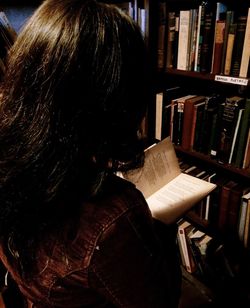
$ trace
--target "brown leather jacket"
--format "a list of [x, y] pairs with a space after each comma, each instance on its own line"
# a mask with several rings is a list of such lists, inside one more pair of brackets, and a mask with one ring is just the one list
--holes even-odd
[[176, 245], [176, 226], [165, 226], [152, 218], [144, 197], [132, 184], [116, 177], [111, 177], [101, 198], [97, 198], [91, 202], [85, 202], [82, 207], [79, 223], [67, 226], [66, 231], [58, 238], [55, 233], [46, 243], [41, 243], [37, 253], [37, 262], [34, 266], [34, 272], [28, 280], [23, 280], [17, 272], [10, 265], [2, 247], [0, 251], [0, 255], [3, 262], [27, 299], [30, 303], [29, 307], [43, 308], [56, 307], [65, 307], [69, 308], [82, 307], [125, 307], [146, 308], [177, 307], [180, 290], [180, 271]]

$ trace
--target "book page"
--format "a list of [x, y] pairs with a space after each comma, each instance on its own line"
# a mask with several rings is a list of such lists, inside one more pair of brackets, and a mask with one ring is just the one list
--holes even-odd
[[149, 197], [146, 199], [150, 209], [152, 213], [152, 216], [168, 224], [174, 222], [178, 219], [183, 215], [202, 199], [210, 192], [214, 189], [216, 185], [192, 176], [187, 174], [181, 173], [175, 178]]
[[167, 138], [152, 146], [145, 151], [145, 158], [144, 167], [129, 171], [123, 174], [124, 178], [134, 183], [138, 189], [142, 191], [146, 199], [148, 197], [160, 189], [164, 185], [172, 180], [181, 173], [177, 158], [175, 152], [174, 148], [169, 138]]
[[152, 146], [145, 151], [145, 162], [143, 167], [124, 173], [123, 177], [135, 184], [138, 189], [142, 192], [147, 202], [152, 213], [152, 216], [168, 224], [174, 222], [182, 216], [187, 211], [216, 187], [216, 185], [190, 175], [182, 173], [180, 169], [173, 145], [169, 137]]

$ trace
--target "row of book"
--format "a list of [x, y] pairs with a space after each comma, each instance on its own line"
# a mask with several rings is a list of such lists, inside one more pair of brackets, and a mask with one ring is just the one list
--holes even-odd
[[217, 94], [213, 94], [209, 96], [197, 95], [186, 95], [187, 93], [180, 86], [168, 88], [163, 91], [156, 94], [155, 138], [159, 141], [169, 135], [174, 144], [181, 147], [185, 150], [194, 150], [210, 156], [220, 162], [233, 165], [239, 168], [250, 169], [250, 99], [237, 96], [231, 96], [227, 97]]
[[[210, 298], [210, 304], [216, 303], [215, 307], [222, 307], [226, 304], [227, 307], [249, 307], [249, 284], [247, 283], [249, 275], [248, 270], [248, 258], [246, 258], [245, 249], [235, 241], [225, 242], [217, 238], [213, 235], [209, 235], [198, 228], [183, 218], [178, 224], [178, 235], [177, 235], [180, 257], [183, 267], [183, 277], [188, 277], [187, 279], [192, 282], [195, 286]], [[203, 287], [205, 284], [206, 288]]]
[[164, 0], [159, 3], [158, 45], [158, 69], [163, 70], [170, 68], [174, 68], [182, 70], [227, 75], [244, 78], [249, 77], [250, 33], [250, 7], [238, 14], [226, 5], [220, 2], [202, 1], [198, 7], [190, 9], [174, 11], [169, 8]]
[[197, 204], [194, 208], [189, 211], [189, 215], [192, 217], [197, 217], [197, 221], [199, 221], [215, 230], [219, 231], [220, 234], [228, 234], [233, 237], [239, 239], [245, 247], [250, 247], [250, 186], [245, 183], [240, 183], [234, 180], [227, 179], [228, 177], [220, 175], [213, 171], [208, 171], [203, 169], [199, 166], [187, 164], [180, 159], [180, 167], [183, 173], [187, 173], [192, 176], [194, 176], [212, 183], [216, 184], [216, 188], [204, 199]]
[[211, 243], [212, 237], [198, 229], [185, 219], [181, 219], [178, 223], [178, 229], [177, 238], [179, 249], [180, 254], [183, 267], [190, 273], [194, 273], [198, 271], [200, 275], [204, 275], [204, 265], [206, 257], [206, 254], [210, 241]]
[[4, 72], [5, 68], [5, 59], [9, 49], [13, 44], [16, 38], [17, 34], [16, 32], [9, 21], [6, 15], [3, 11], [0, 11], [0, 74], [1, 76]]
[[147, 10], [145, 9], [143, 1], [138, 0], [135, 0], [131, 1], [117, 2], [116, 5], [117, 6], [127, 14], [135, 21], [137, 22], [141, 29], [143, 35], [146, 37], [148, 32], [148, 21]]
[[208, 285], [212, 286], [214, 288], [219, 288], [213, 284], [224, 282], [237, 276], [237, 270], [235, 265], [228, 257], [223, 244], [199, 229], [185, 219], [181, 219], [178, 223], [178, 230], [177, 237], [180, 255], [182, 264], [186, 271], [193, 274]]

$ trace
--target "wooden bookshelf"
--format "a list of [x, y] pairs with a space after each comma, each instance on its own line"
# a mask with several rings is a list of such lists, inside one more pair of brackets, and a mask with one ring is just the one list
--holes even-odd
[[[218, 93], [226, 97], [235, 96], [240, 96], [244, 98], [250, 98], [250, 68], [247, 76], [242, 76], [225, 75], [222, 69], [219, 73], [212, 73], [212, 62], [211, 68], [206, 71], [198, 71], [190, 68], [184, 69], [178, 69], [176, 63], [178, 62], [173, 62], [172, 67], [163, 66], [158, 68], [157, 54], [158, 42], [157, 37], [152, 41], [154, 49], [150, 52], [156, 57], [154, 64], [153, 87], [156, 94], [179, 85], [191, 93], [184, 94], [206, 95], [207, 96], [212, 93]], [[214, 172], [236, 182], [250, 186], [250, 169], [237, 168], [233, 163], [221, 163], [219, 159], [213, 157], [193, 150], [191, 146], [190, 150], [184, 150], [181, 145], [175, 145], [177, 156], [192, 166], [195, 165]], [[246, 248], [239, 240], [236, 235], [229, 232], [220, 232], [220, 230], [210, 224], [209, 220], [205, 220], [193, 212], [188, 212], [185, 218], [203, 231], [207, 232], [211, 235], [223, 245], [225, 245], [226, 253], [229, 260], [233, 259], [237, 260], [237, 266], [244, 272], [245, 267], [248, 274], [250, 272], [249, 265], [247, 269], [246, 264], [243, 260], [247, 256], [249, 259], [249, 247]], [[190, 0], [165, 0], [167, 12], [177, 12], [176, 17], [181, 10], [189, 10], [198, 8], [202, 1]], [[250, 5], [250, 1], [241, 0], [237, 1], [231, 0], [223, 0], [220, 2], [226, 5], [228, 10], [234, 11], [234, 22], [237, 22], [239, 16], [243, 15], [247, 16]], [[237, 293], [239, 289], [235, 291], [231, 290], [236, 302], [240, 296], [247, 298], [249, 296], [249, 290], [244, 290], [244, 295]], [[159, 25], [157, 22], [158, 15], [157, 14], [157, 4], [153, 3], [156, 17], [152, 20], [155, 22], [154, 29], [157, 33]], [[152, 122], [151, 130], [155, 129], [156, 120], [154, 111], [152, 112], [151, 124]], [[165, 20], [165, 39], [169, 39], [168, 32], [168, 20]], [[243, 286], [244, 283], [242, 277], [236, 275], [239, 280], [239, 285]], [[218, 1], [214, 0], [209, 1], [215, 9]], [[250, 305], [247, 300], [240, 307], [245, 307]], [[228, 287], [233, 287], [229, 282]], [[215, 27], [213, 30], [213, 36], [215, 33]], [[210, 50], [210, 57], [212, 55]], [[154, 106], [155, 100], [152, 104]]]

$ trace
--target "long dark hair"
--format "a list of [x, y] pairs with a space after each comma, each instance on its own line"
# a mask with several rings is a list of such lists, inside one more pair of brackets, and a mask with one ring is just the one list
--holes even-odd
[[138, 137], [138, 127], [146, 109], [145, 82], [146, 71], [144, 42], [138, 27], [129, 17], [113, 6], [92, 0], [46, 0], [35, 12], [19, 35], [7, 59], [7, 68], [1, 88], [0, 121], [0, 235], [18, 255], [23, 262], [26, 257], [27, 251], [34, 246], [35, 240], [58, 221], [66, 213], [74, 210], [73, 203], [76, 211], [80, 198], [88, 198], [97, 193], [101, 184], [101, 180], [111, 167], [114, 172], [122, 166], [130, 166], [142, 149]]

